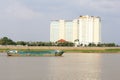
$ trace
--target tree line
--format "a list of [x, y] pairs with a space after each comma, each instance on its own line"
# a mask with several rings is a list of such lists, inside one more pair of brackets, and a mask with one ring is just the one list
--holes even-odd
[[74, 43], [70, 42], [59, 43], [57, 42], [42, 42], [40, 41], [41, 42], [36, 41], [38, 42], [34, 42], [20, 41], [16, 41], [16, 42], [11, 39], [7, 37], [4, 37], [0, 39], [0, 45], [16, 45], [29, 46], [74, 46]]
[[[34, 42], [20, 41], [14, 41], [11, 39], [7, 37], [4, 37], [0, 39], [0, 45], [16, 45], [29, 46], [72, 46], [70, 47], [75, 46], [75, 44], [71, 42], [44, 42], [38, 41], [40, 42], [36, 41], [38, 42]], [[114, 43], [100, 43], [98, 44], [90, 43], [87, 45], [84, 46], [87, 47], [116, 47], [119, 46]], [[80, 46], [83, 46], [81, 43]]]

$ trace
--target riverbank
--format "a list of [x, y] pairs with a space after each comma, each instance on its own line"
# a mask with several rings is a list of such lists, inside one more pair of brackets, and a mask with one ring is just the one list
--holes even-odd
[[120, 53], [120, 47], [63, 47], [49, 46], [48, 47], [44, 46], [0, 46], [0, 52], [7, 52], [9, 50], [29, 50], [34, 51], [49, 50], [62, 50], [66, 52], [64, 53]]

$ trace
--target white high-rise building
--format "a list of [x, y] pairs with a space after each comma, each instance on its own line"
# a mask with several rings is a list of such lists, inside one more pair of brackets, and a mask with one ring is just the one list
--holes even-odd
[[51, 42], [55, 42], [61, 39], [63, 39], [70, 42], [74, 42], [75, 40], [79, 40], [79, 43], [85, 45], [89, 45], [87, 44], [92, 43], [99, 44], [97, 43], [101, 42], [101, 22], [100, 17], [91, 16], [85, 15], [87, 16], [81, 16], [77, 19], [71, 20], [57, 20], [51, 21], [50, 28], [50, 40]]

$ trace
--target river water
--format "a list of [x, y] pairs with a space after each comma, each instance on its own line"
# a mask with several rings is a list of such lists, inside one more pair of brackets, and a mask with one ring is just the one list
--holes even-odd
[[0, 54], [0, 80], [120, 80], [120, 54], [105, 54], [93, 53], [95, 54], [89, 53], [66, 53], [61, 57], [8, 57], [4, 54]]

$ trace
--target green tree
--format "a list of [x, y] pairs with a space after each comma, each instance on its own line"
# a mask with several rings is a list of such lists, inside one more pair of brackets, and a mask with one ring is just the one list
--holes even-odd
[[91, 47], [95, 47], [97, 45], [93, 43], [89, 43], [88, 46]]
[[0, 39], [0, 44], [3, 45], [15, 45], [16, 43], [12, 40], [7, 37], [4, 37]]
[[15, 43], [18, 45], [27, 45], [27, 42], [23, 41], [19, 41]]

